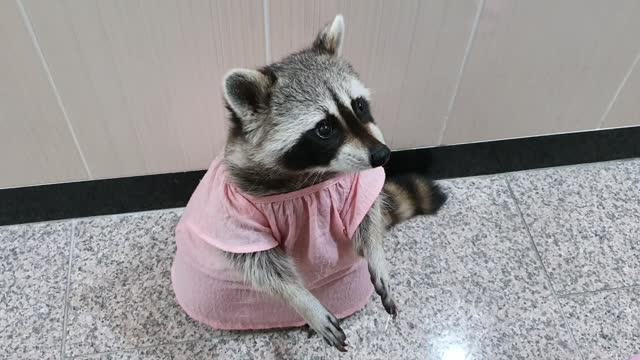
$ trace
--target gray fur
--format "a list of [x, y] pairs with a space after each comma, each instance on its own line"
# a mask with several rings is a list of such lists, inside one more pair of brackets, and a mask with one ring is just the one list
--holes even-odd
[[[346, 98], [352, 92], [352, 81], [357, 81], [358, 76], [349, 63], [342, 58], [321, 54], [310, 48], [269, 66], [268, 71], [273, 73], [277, 80], [269, 90], [269, 95], [261, 98], [269, 100], [268, 104], [262, 104], [250, 111], [244, 109], [235, 112], [243, 126], [243, 131], [230, 133], [225, 150], [225, 160], [232, 176], [243, 190], [258, 196], [293, 191], [311, 185], [306, 178], [320, 182], [334, 175], [336, 171], [332, 169], [314, 169], [316, 173], [308, 172], [300, 173], [288, 171], [278, 161], [295, 142], [300, 134], [312, 128], [323, 118], [326, 111], [337, 112], [332, 107], [332, 91]], [[264, 179], [266, 173], [269, 181], [258, 188], [251, 187], [243, 188], [247, 184], [256, 184], [251, 173], [258, 171]], [[273, 189], [268, 188], [270, 184], [282, 184]], [[362, 153], [369, 157], [365, 149], [361, 149]], [[238, 76], [232, 72], [226, 77]], [[231, 102], [242, 102], [237, 99], [232, 98]], [[356, 170], [365, 170], [364, 166]]]
[[[344, 26], [341, 15], [320, 32], [312, 46], [259, 70], [236, 69], [231, 71], [223, 81], [225, 100], [230, 111], [231, 125], [224, 156], [231, 181], [244, 192], [256, 196], [284, 193], [307, 187], [346, 172], [355, 172], [371, 168], [371, 143], [384, 147], [384, 137], [372, 118], [360, 122], [351, 102], [358, 98], [369, 100], [369, 93], [350, 64], [339, 56], [342, 47]], [[335, 317], [305, 288], [294, 263], [279, 247], [267, 251], [245, 254], [225, 253], [234, 268], [243, 274], [247, 282], [257, 289], [281, 299], [293, 307], [317, 333], [321, 334], [328, 343], [345, 352], [346, 338]], [[392, 295], [383, 246], [384, 231], [389, 223], [389, 207], [384, 207], [382, 194], [372, 207], [359, 227], [353, 240], [355, 252], [367, 260], [372, 282], [387, 312], [395, 318], [397, 311]], [[304, 133], [308, 133], [321, 121], [331, 115], [347, 132], [330, 162], [326, 165], [295, 171], [283, 165], [282, 159]]]
[[383, 245], [384, 234], [386, 229], [385, 224], [383, 205], [383, 199], [381, 195], [371, 208], [359, 226], [353, 240], [356, 253], [367, 260], [370, 276], [376, 292], [380, 297], [386, 311], [395, 318], [397, 315], [397, 308], [393, 299], [390, 286], [390, 278], [384, 252]]
[[313, 48], [321, 52], [334, 56], [340, 56], [344, 34], [344, 21], [342, 15], [337, 15], [333, 21], [325, 26], [320, 32], [313, 44]]
[[346, 351], [346, 336], [340, 327], [337, 318], [332, 314], [304, 287], [293, 262], [279, 247], [270, 250], [252, 253], [224, 253], [232, 266], [243, 274], [246, 281], [255, 288], [270, 295], [281, 299], [293, 307], [305, 320], [310, 327], [322, 336], [329, 343], [342, 351]]
[[[335, 26], [335, 21], [319, 34], [313, 46], [258, 70], [236, 69], [229, 72], [223, 82], [225, 100], [230, 110], [232, 125], [225, 149], [225, 161], [232, 179], [244, 191], [255, 196], [261, 196], [294, 191], [328, 179], [341, 172], [361, 171], [370, 168], [368, 148], [355, 136], [348, 137], [332, 163], [326, 166], [300, 171], [292, 171], [284, 168], [281, 159], [303, 133], [311, 129], [329, 113], [341, 119], [334, 101], [334, 94], [345, 107], [351, 108], [351, 100], [357, 97], [369, 99], [369, 93], [348, 61], [337, 55], [342, 41], [342, 34], [326, 33], [330, 30], [343, 31], [344, 25]], [[374, 122], [366, 126], [369, 133], [380, 142], [385, 143], [380, 131]], [[323, 47], [327, 42], [339, 47], [330, 51]]]
[[447, 197], [438, 185], [427, 179], [424, 175], [414, 174], [404, 174], [398, 176], [387, 178], [381, 195], [385, 200], [383, 211], [386, 226], [389, 227], [407, 220], [415, 216], [435, 214], [446, 201]]

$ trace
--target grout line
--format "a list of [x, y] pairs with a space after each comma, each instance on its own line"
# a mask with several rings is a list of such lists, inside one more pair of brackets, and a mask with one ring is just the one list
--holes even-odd
[[442, 145], [450, 115], [458, 94], [459, 89], [466, 67], [467, 62], [473, 43], [474, 43], [479, 23], [484, 7], [485, 0], [480, 0], [474, 20], [473, 26], [466, 45], [462, 61], [454, 87], [452, 96], [448, 105], [447, 111], [439, 137], [437, 144]]
[[606, 108], [605, 111], [600, 119], [598, 126], [599, 130], [603, 127], [604, 123], [617, 99], [617, 98], [629, 79], [640, 59], [640, 50], [639, 50], [632, 64], [619, 85], [614, 94], [613, 97]]
[[509, 192], [515, 204], [523, 225], [529, 237], [530, 243], [534, 250], [537, 259], [544, 272], [547, 282], [551, 290], [556, 303], [558, 307], [563, 321], [569, 332], [569, 334], [580, 357], [580, 358], [584, 360], [584, 356], [580, 348], [580, 344], [577, 342], [572, 329], [567, 320], [558, 295], [554, 287], [549, 274], [545, 266], [540, 253], [525, 219], [516, 196], [511, 186], [509, 179], [505, 176], [505, 180]]
[[71, 223], [71, 227], [69, 251], [66, 283], [64, 299], [63, 321], [61, 347], [60, 351], [62, 360], [66, 358], [65, 352], [66, 348], [66, 337], [68, 317], [69, 299], [71, 280], [72, 263], [73, 257], [72, 255], [75, 242], [75, 231], [76, 221], [72, 219]]
[[263, 12], [264, 32], [265, 52], [265, 56], [266, 64], [270, 64], [272, 56], [271, 53], [271, 47], [270, 36], [271, 38], [270, 29], [270, 5], [269, 0], [263, 0]]
[[581, 169], [597, 167], [605, 167], [622, 164], [630, 162], [634, 162], [640, 160], [640, 158], [625, 158], [621, 159], [617, 159], [584, 163], [571, 164], [550, 166], [533, 168], [519, 170], [509, 171], [500, 173], [480, 175], [467, 176], [470, 177], [490, 176], [505, 175], [528, 173], [534, 173], [555, 170], [572, 169], [570, 168]]
[[[417, 20], [422, 6], [422, 2], [418, 2], [413, 19], [413, 25], [411, 34], [409, 42], [410, 46], [408, 58], [405, 63], [401, 81], [400, 89], [404, 89], [409, 68], [409, 64], [414, 52], [414, 42], [417, 26]], [[401, 99], [398, 103], [394, 118], [399, 118], [403, 103]], [[393, 144], [397, 135], [393, 132], [390, 138], [386, 138], [387, 144]]]
[[640, 284], [637, 284], [633, 285], [628, 285], [610, 288], [594, 290], [585, 291], [581, 292], [570, 293], [564, 294], [560, 294], [559, 297], [564, 298], [568, 298], [576, 296], [587, 295], [592, 294], [596, 294], [604, 292], [613, 292], [615, 291], [631, 289], [640, 288]]
[[129, 348], [118, 349], [100, 352], [83, 354], [73, 356], [72, 359], [81, 359], [87, 357], [98, 355], [106, 355], [119, 353], [124, 352], [133, 352], [138, 350], [142, 350], [167, 346], [178, 345], [188, 343], [203, 341], [209, 341], [215, 339], [227, 339], [237, 337], [232, 334], [222, 334], [218, 337], [214, 338], [213, 337], [207, 338], [190, 339], [173, 341], [169, 341], [169, 342], [150, 345], [145, 345], [137, 347]]
[[461, 179], [475, 179], [498, 178], [509, 178], [515, 175], [519, 175], [531, 173], [539, 173], [547, 171], [576, 169], [599, 168], [606, 167], [614, 165], [618, 165], [634, 161], [639, 161], [640, 158], [628, 158], [624, 159], [619, 159], [597, 162], [562, 165], [545, 167], [525, 169], [520, 170], [503, 172], [497, 173], [454, 177], [437, 179], [437, 181], [453, 181]]
[[23, 21], [32, 40], [33, 45], [40, 60], [54, 94], [58, 105], [63, 115], [77, 150], [81, 159], [89, 180], [93, 180], [93, 176], [81, 148], [78, 140], [59, 92], [54, 80], [47, 62], [45, 58], [32, 25], [31, 21], [21, 0], [15, 0], [17, 5], [19, 8]]
[[78, 217], [57, 219], [40, 221], [22, 223], [1, 225], [0, 228], [4, 228], [45, 224], [69, 222], [70, 221], [85, 221], [99, 219], [108, 219], [122, 216], [139, 217], [146, 215], [151, 215], [164, 212], [178, 212], [186, 208], [186, 204], [185, 206], [175, 207], [171, 207], [156, 209], [134, 211], [97, 215], [84, 216]]

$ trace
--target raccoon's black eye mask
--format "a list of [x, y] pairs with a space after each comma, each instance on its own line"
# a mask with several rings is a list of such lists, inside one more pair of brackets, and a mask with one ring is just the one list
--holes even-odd
[[327, 166], [336, 156], [345, 139], [345, 135], [337, 118], [333, 114], [328, 114], [325, 118], [317, 123], [315, 127], [303, 133], [296, 142], [283, 156], [283, 162], [286, 167], [291, 170], [302, 170], [314, 167]]

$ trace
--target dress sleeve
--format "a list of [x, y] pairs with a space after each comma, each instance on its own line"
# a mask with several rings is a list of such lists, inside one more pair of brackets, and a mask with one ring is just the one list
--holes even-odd
[[350, 191], [341, 213], [341, 217], [346, 228], [349, 239], [353, 237], [358, 227], [380, 194], [383, 188], [385, 180], [385, 171], [380, 167], [361, 172], [355, 175]]
[[185, 227], [196, 236], [213, 246], [223, 251], [235, 253], [246, 253], [263, 251], [271, 249], [279, 245], [272, 233], [271, 229], [265, 216], [258, 207], [232, 187], [227, 185], [223, 185], [203, 196], [207, 200], [200, 203], [194, 201], [187, 209], [183, 218]]

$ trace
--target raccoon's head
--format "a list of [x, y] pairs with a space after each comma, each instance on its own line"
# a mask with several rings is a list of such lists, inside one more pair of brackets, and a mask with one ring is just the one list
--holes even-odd
[[249, 173], [259, 172], [263, 178], [283, 179], [306, 178], [324, 179], [331, 174], [359, 171], [384, 165], [390, 157], [390, 151], [370, 111], [370, 94], [350, 64], [340, 55], [344, 34], [343, 16], [339, 15], [320, 31], [311, 47], [258, 70], [236, 69], [229, 72], [223, 80], [224, 95], [230, 114], [232, 124], [224, 158], [238, 181], [256, 181], [246, 179]]

